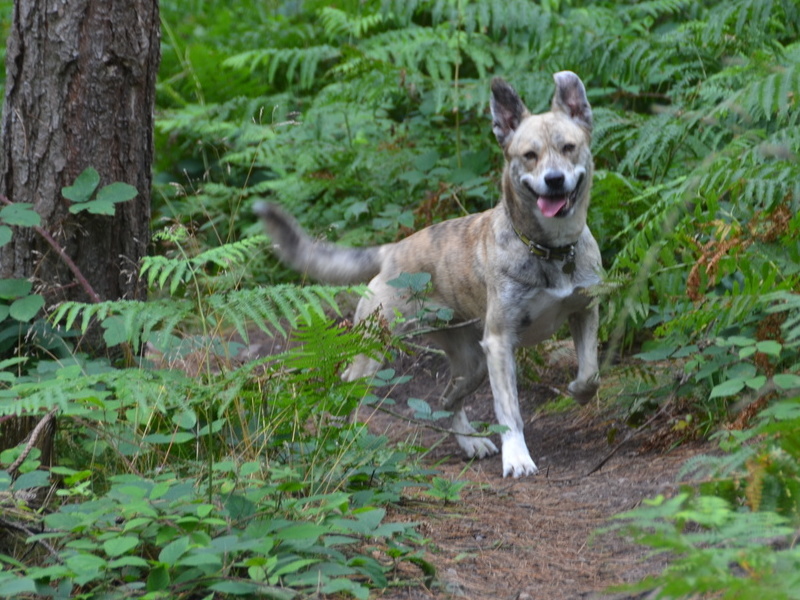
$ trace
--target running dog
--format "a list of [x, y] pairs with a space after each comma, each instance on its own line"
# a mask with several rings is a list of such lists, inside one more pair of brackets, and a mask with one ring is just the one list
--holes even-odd
[[[501, 434], [503, 475], [517, 477], [535, 474], [538, 470], [526, 445], [518, 399], [514, 348], [535, 345], [552, 336], [564, 322], [568, 322], [578, 358], [578, 375], [568, 386], [569, 393], [582, 404], [594, 398], [599, 386], [597, 351], [598, 309], [585, 290], [600, 282], [601, 260], [598, 246], [586, 223], [593, 169], [590, 147], [593, 119], [583, 83], [575, 73], [564, 71], [554, 74], [555, 90], [550, 112], [532, 115], [511, 85], [496, 77], [491, 85], [492, 130], [505, 156], [500, 203], [487, 211], [438, 223], [395, 243], [365, 248], [347, 248], [311, 239], [292, 217], [275, 204], [260, 202], [254, 207], [283, 262], [323, 283], [346, 284], [369, 281], [369, 294], [360, 299], [355, 315], [356, 322], [379, 310], [391, 323], [399, 313], [412, 319], [418, 308], [399, 288], [388, 284], [402, 273], [430, 273], [432, 285], [430, 302], [453, 310], [452, 324], [428, 335], [432, 342], [442, 348], [450, 361], [451, 377], [443, 398], [445, 408], [453, 412], [452, 423], [459, 444], [468, 457], [484, 458], [499, 451], [489, 438], [477, 436], [464, 411], [464, 401], [489, 375], [497, 421], [508, 429]], [[345, 370], [344, 378], [350, 380], [374, 374], [382, 365], [363, 355]]]

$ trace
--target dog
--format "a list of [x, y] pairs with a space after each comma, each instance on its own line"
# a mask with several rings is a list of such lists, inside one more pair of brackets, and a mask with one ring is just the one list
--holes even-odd
[[[500, 203], [487, 211], [431, 225], [398, 242], [364, 248], [348, 248], [311, 239], [291, 216], [274, 203], [258, 202], [253, 210], [261, 219], [280, 259], [296, 270], [324, 283], [345, 284], [369, 281], [368, 294], [359, 301], [355, 314], [356, 322], [378, 310], [391, 323], [399, 313], [411, 319], [417, 308], [407, 292], [389, 284], [402, 273], [429, 273], [431, 278], [430, 302], [453, 310], [451, 325], [427, 334], [448, 355], [452, 375], [443, 397], [444, 407], [453, 412], [451, 427], [466, 457], [482, 458], [499, 452], [492, 440], [477, 435], [464, 410], [464, 400], [489, 376], [497, 422], [507, 428], [501, 435], [503, 476], [521, 477], [538, 473], [527, 447], [518, 400], [514, 348], [535, 345], [552, 336], [564, 322], [568, 322], [578, 358], [578, 374], [567, 390], [581, 404], [593, 399], [598, 389], [598, 309], [586, 290], [601, 281], [601, 260], [598, 246], [586, 223], [594, 165], [590, 149], [593, 118], [583, 83], [575, 73], [564, 71], [554, 74], [555, 90], [550, 111], [533, 116], [510, 84], [499, 78], [492, 79], [490, 104], [493, 132], [505, 156]], [[350, 380], [374, 374], [382, 365], [371, 357], [359, 356], [342, 376]]]

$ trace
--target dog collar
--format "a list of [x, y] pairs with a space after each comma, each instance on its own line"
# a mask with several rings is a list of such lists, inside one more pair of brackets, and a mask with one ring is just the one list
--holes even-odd
[[527, 247], [530, 253], [536, 256], [542, 260], [562, 260], [564, 264], [561, 270], [568, 275], [575, 271], [575, 244], [553, 248], [536, 243], [523, 234], [515, 227], [514, 230], [518, 237]]

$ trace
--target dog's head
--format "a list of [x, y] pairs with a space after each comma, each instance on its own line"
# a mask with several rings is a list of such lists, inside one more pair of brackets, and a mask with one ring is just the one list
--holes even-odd
[[542, 237], [544, 242], [558, 245], [572, 243], [576, 240], [585, 226], [593, 168], [590, 148], [592, 125], [592, 113], [583, 84], [577, 75], [567, 70], [554, 74], [556, 87], [550, 112], [532, 116], [513, 88], [502, 79], [496, 78], [492, 82], [491, 110], [493, 119], [493, 131], [504, 152], [506, 163], [503, 179], [503, 190], [510, 214], [516, 225]]

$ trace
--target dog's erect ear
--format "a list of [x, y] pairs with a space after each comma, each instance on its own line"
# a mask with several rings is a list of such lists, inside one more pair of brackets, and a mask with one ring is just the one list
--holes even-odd
[[556, 88], [552, 103], [552, 111], [557, 112], [563, 112], [590, 133], [593, 126], [592, 111], [588, 101], [583, 83], [577, 75], [570, 71], [562, 71], [554, 74]]
[[521, 122], [529, 113], [516, 91], [504, 80], [496, 77], [492, 81], [490, 107], [493, 120], [492, 129], [500, 145], [504, 147]]

